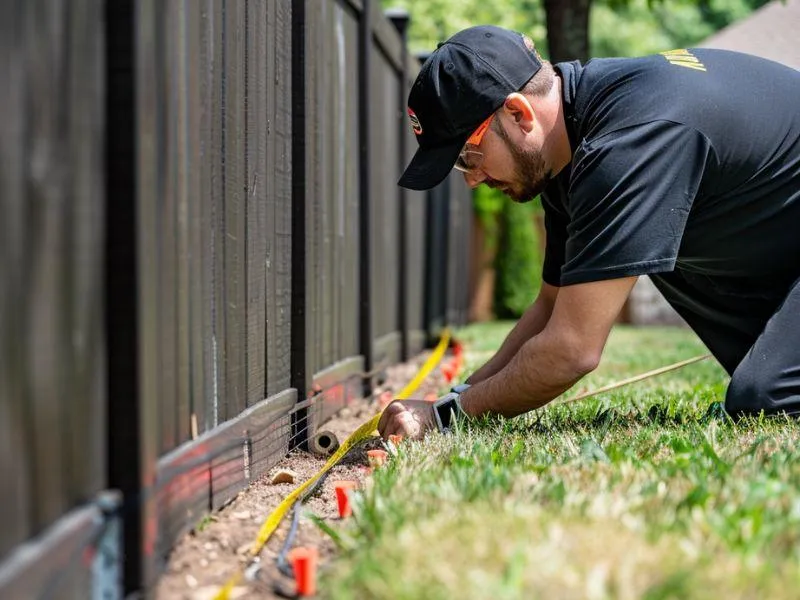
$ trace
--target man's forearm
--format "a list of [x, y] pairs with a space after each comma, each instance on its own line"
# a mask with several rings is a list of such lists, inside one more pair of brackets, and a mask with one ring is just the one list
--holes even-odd
[[559, 289], [553, 309], [543, 330], [525, 343], [504, 368], [485, 380], [472, 386], [461, 394], [461, 406], [468, 415], [476, 416], [491, 413], [512, 417], [542, 406], [568, 389], [582, 377], [596, 368], [615, 319], [636, 281], [636, 276], [576, 284]]
[[483, 414], [501, 414], [507, 417], [512, 417], [544, 405], [568, 389], [597, 365], [592, 359], [584, 359], [579, 348], [544, 332], [527, 341], [504, 368], [484, 381], [474, 385], [461, 395], [461, 401], [464, 411], [471, 416], [479, 416]]
[[483, 381], [496, 374], [507, 365], [523, 345], [534, 336], [540, 333], [546, 326], [553, 307], [539, 298], [523, 315], [508, 335], [498, 351], [489, 361], [471, 375], [465, 382], [473, 385]]

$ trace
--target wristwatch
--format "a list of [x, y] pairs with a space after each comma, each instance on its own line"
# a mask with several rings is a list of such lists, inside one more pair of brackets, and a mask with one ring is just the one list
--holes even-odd
[[471, 385], [466, 383], [462, 383], [456, 385], [452, 387], [450, 391], [454, 393], [460, 394], [462, 393], [471, 387]]
[[460, 394], [470, 387], [468, 384], [460, 384], [451, 388], [451, 392], [436, 400], [433, 405], [434, 415], [438, 430], [443, 433], [451, 432], [456, 420], [464, 418], [466, 415], [461, 406], [459, 398]]

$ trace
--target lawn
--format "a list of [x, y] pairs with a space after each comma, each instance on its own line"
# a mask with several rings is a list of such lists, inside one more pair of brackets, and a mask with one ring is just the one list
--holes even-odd
[[[449, 436], [433, 434], [420, 443], [402, 443], [396, 456], [373, 476], [367, 488], [356, 497], [355, 517], [332, 531], [341, 547], [337, 560], [322, 574], [321, 591], [329, 598], [454, 599], [555, 598], [797, 598], [800, 581], [800, 424], [782, 419], [733, 424], [708, 406], [723, 401], [727, 376], [714, 360], [707, 360], [632, 386], [571, 404], [550, 407], [512, 420], [490, 419]], [[691, 332], [680, 329], [636, 329], [620, 327], [612, 333], [600, 368], [572, 389], [570, 395], [706, 352]], [[500, 344], [511, 324], [495, 323], [470, 326], [456, 333], [467, 349], [467, 374], [483, 363]]]

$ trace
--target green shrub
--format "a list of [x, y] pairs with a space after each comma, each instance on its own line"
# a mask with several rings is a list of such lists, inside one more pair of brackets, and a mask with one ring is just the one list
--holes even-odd
[[501, 195], [500, 209], [496, 215], [497, 253], [495, 259], [495, 267], [496, 271], [493, 310], [498, 319], [519, 318], [536, 297], [541, 286], [541, 272], [543, 258], [534, 219], [536, 212], [542, 210], [539, 203], [518, 204]]

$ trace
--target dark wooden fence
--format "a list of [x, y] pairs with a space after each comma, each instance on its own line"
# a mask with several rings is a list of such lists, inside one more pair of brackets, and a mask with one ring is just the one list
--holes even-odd
[[420, 66], [405, 50], [403, 15], [387, 20], [374, 0], [33, 0], [1, 4], [0, 13], [1, 82], [0, 191], [0, 456], [0, 597], [88, 597], [121, 594], [119, 569], [124, 568], [124, 589], [145, 590], [153, 584], [176, 537], [272, 467], [290, 448], [302, 446], [323, 420], [368, 390], [385, 367], [424, 348], [444, 326], [466, 321], [470, 191], [454, 176], [430, 193], [404, 191], [395, 182], [417, 145], [404, 118], [406, 92]]
[[93, 572], [100, 572], [101, 563], [82, 550], [118, 540], [117, 526], [103, 514], [118, 502], [107, 490], [105, 333], [103, 323], [103, 213], [106, 199], [103, 176], [104, 97], [102, 3], [98, 0], [1, 2], [0, 11], [0, 207], [0, 471], [0, 598], [89, 597], [86, 592], [114, 575], [109, 571], [95, 580]]

